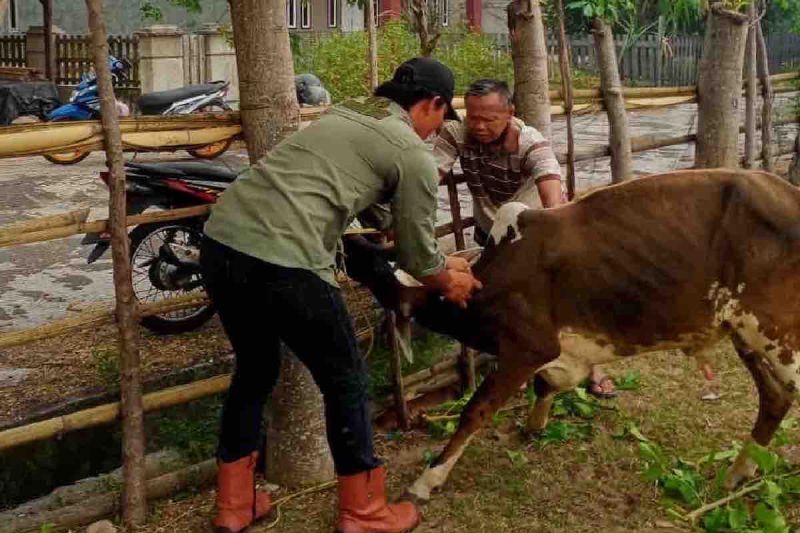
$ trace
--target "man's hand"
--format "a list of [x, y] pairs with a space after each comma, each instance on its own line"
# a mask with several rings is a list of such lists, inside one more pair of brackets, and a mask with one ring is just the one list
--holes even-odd
[[419, 280], [428, 288], [438, 290], [447, 299], [465, 308], [474, 291], [482, 289], [482, 283], [469, 272], [463, 272], [453, 269], [446, 268], [436, 275], [423, 277]]
[[471, 274], [471, 269], [469, 261], [462, 257], [456, 256], [447, 256], [445, 266], [447, 270], [452, 270], [457, 272], [461, 272]]

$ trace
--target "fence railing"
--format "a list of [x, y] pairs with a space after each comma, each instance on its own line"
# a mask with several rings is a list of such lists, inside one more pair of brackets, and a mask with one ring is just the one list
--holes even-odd
[[24, 35], [0, 35], [0, 66], [11, 67], [22, 67], [26, 66], [26, 47]]
[[[55, 39], [56, 45], [56, 80], [58, 84], [70, 85], [79, 83], [82, 75], [92, 69], [92, 60], [90, 48], [90, 39], [88, 35], [57, 35]], [[119, 59], [126, 59], [130, 64], [130, 69], [127, 80], [118, 84], [117, 89], [136, 89], [140, 88], [139, 68], [138, 37], [131, 35], [129, 36], [110, 36], [108, 40], [110, 54]]]

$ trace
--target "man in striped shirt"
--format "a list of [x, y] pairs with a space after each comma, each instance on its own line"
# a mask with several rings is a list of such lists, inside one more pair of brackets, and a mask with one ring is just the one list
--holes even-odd
[[[522, 202], [532, 208], [551, 208], [566, 202], [559, 163], [548, 140], [537, 130], [514, 116], [513, 96], [507, 84], [501, 80], [481, 79], [471, 84], [465, 94], [466, 118], [465, 122], [447, 121], [434, 144], [434, 152], [441, 177], [447, 176], [458, 159], [473, 200], [473, 215], [476, 223], [474, 237], [478, 244], [484, 245], [499, 207], [510, 201]], [[590, 392], [602, 398], [615, 395], [613, 381], [595, 366], [590, 379]]]

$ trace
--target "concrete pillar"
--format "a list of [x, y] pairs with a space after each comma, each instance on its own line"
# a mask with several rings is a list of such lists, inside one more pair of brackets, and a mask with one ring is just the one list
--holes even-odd
[[139, 72], [142, 94], [184, 87], [183, 32], [173, 25], [153, 25], [135, 33], [139, 40]]
[[[45, 42], [45, 31], [43, 26], [30, 26], [26, 33], [26, 67], [35, 68], [44, 75], [46, 71]], [[52, 28], [52, 36], [51, 47], [55, 61], [56, 53], [55, 36], [61, 34], [65, 34], [63, 30], [54, 25]], [[54, 73], [54, 77], [57, 77], [57, 73]]]
[[203, 48], [204, 68], [200, 69], [204, 72], [204, 82], [219, 81], [227, 81], [231, 84], [226, 99], [232, 107], [238, 109], [239, 97], [239, 86], [235, 50], [227, 40], [217, 24], [204, 24], [198, 33], [202, 36]]

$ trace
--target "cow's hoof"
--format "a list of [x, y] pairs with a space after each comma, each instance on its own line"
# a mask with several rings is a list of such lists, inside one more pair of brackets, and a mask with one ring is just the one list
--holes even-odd
[[405, 501], [409, 501], [413, 503], [418, 506], [422, 506], [426, 504], [430, 501], [430, 493], [429, 491], [423, 494], [419, 494], [413, 491], [413, 487], [407, 489], [403, 494], [401, 499]]
[[728, 472], [725, 479], [724, 486], [729, 491], [734, 489], [746, 481], [753, 478], [755, 476], [757, 469], [757, 464], [744, 453], [746, 452], [742, 452], [733, 463]]

